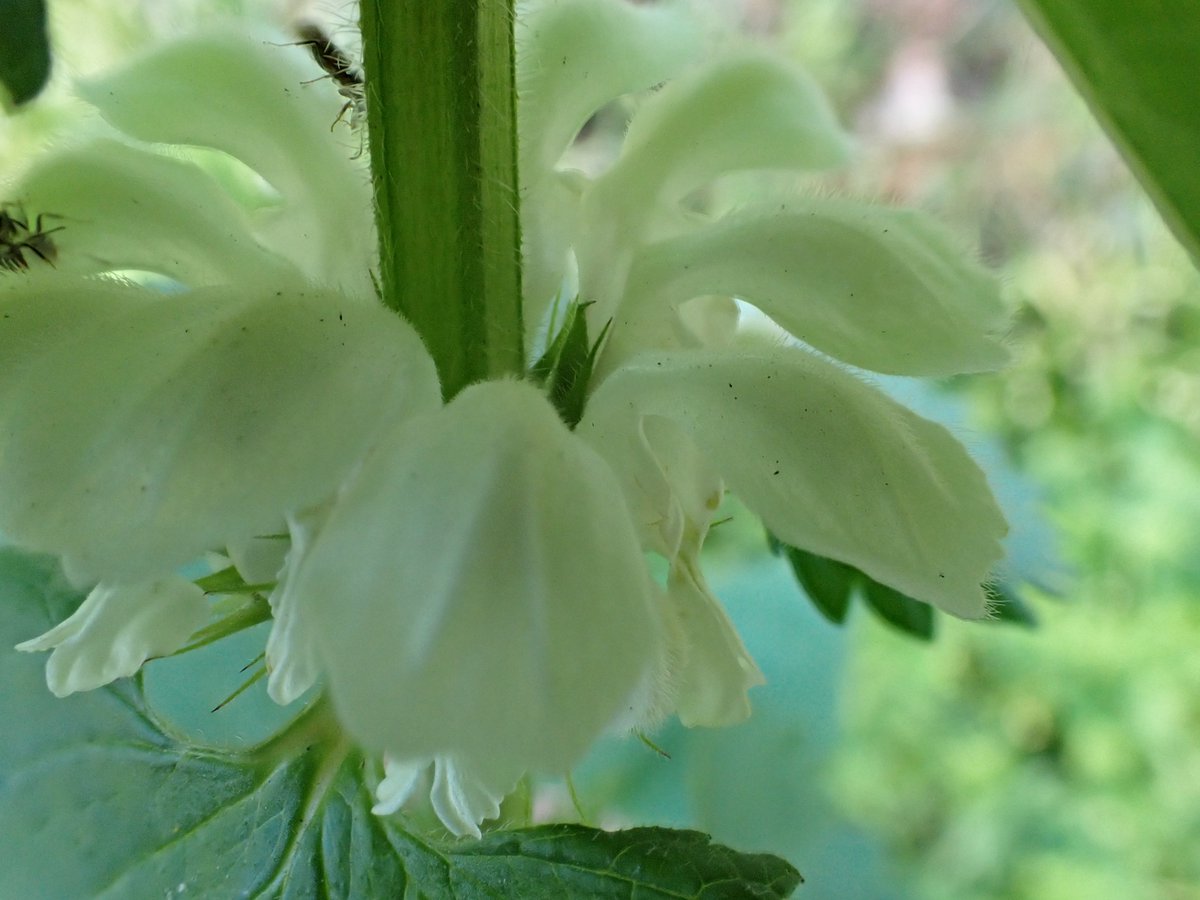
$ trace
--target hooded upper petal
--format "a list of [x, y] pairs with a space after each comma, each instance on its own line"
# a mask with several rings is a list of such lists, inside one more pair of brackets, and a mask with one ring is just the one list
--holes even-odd
[[579, 431], [636, 430], [638, 419], [648, 414], [670, 418], [684, 428], [745, 503], [785, 542], [854, 565], [879, 581], [965, 618], [985, 616], [987, 599], [980, 585], [1003, 552], [999, 542], [1007, 527], [982, 474], [965, 450], [943, 427], [921, 419], [874, 388], [819, 357], [797, 348], [746, 348], [739, 351], [705, 351], [648, 355], [614, 373], [594, 394]]
[[532, 340], [567, 272], [569, 251], [576, 237], [578, 210], [585, 180], [580, 173], [557, 170], [560, 159], [582, 126], [598, 109], [622, 95], [645, 90], [669, 79], [697, 55], [700, 43], [694, 20], [679, 3], [639, 7], [610, 0], [551, 0], [524, 5], [516, 27], [522, 208], [524, 313]]
[[106, 120], [127, 134], [146, 141], [211, 148], [231, 155], [267, 181], [281, 195], [283, 206], [273, 229], [271, 245], [296, 263], [309, 278], [344, 288], [352, 298], [374, 298], [368, 273], [374, 245], [368, 177], [359, 167], [349, 164], [347, 151], [330, 138], [329, 129], [341, 103], [331, 83], [315, 77], [301, 47], [280, 46], [230, 30], [192, 37], [158, 49], [124, 69], [79, 86], [82, 97], [97, 107]]
[[17, 649], [30, 652], [53, 650], [46, 671], [48, 687], [58, 697], [99, 687], [117, 679], [135, 674], [147, 659], [172, 653], [179, 649], [208, 618], [209, 606], [203, 591], [194, 584], [176, 576], [126, 584], [102, 583], [92, 590], [75, 613], [43, 635], [17, 645]]
[[402, 758], [450, 756], [471, 761], [488, 783], [517, 778], [528, 767], [557, 773], [568, 768], [619, 712], [652, 666], [660, 641], [651, 585], [618, 484], [605, 463], [562, 424], [545, 398], [531, 385], [491, 381], [466, 389], [443, 410], [400, 427], [373, 450], [342, 494], [296, 576], [295, 596], [316, 640], [335, 705], [351, 732], [367, 745]]
[[942, 375], [996, 368], [1008, 359], [999, 335], [1005, 327], [1005, 310], [997, 278], [969, 257], [946, 230], [919, 212], [881, 207], [848, 200], [816, 198], [745, 209], [695, 230], [641, 248], [635, 256], [622, 302], [613, 324], [614, 342], [606, 350], [606, 365], [614, 366], [613, 352], [626, 357], [641, 348], [671, 346], [658, 335], [679, 327], [679, 309], [690, 299], [713, 294], [735, 296], [758, 307], [792, 335], [841, 360], [877, 372], [911, 375]]
[[23, 279], [0, 290], [0, 519], [0, 530], [23, 547], [67, 556], [73, 572], [101, 579], [126, 581], [166, 572], [208, 550], [274, 531], [285, 515], [330, 496], [378, 435], [400, 418], [437, 407], [440, 398], [432, 363], [410, 326], [383, 308], [347, 302], [339, 294], [296, 285], [220, 287], [167, 296], [125, 284], [64, 278]]
[[679, 2], [640, 7], [609, 0], [546, 0], [525, 4], [517, 24], [518, 84], [522, 157], [526, 170], [538, 172], [553, 168], [587, 120], [604, 105], [626, 94], [646, 90], [671, 78], [697, 56], [701, 39], [694, 19]]
[[[588, 311], [589, 322], [596, 334], [610, 318], [621, 318], [631, 270], [641, 245], [704, 228], [708, 217], [683, 210], [682, 200], [725, 175], [743, 171], [773, 169], [801, 170], [828, 167], [843, 161], [850, 146], [823, 96], [802, 72], [772, 56], [748, 52], [731, 55], [674, 81], [645, 103], [632, 120], [619, 160], [583, 194], [577, 249], [581, 297], [595, 304]], [[634, 332], [626, 328], [613, 336], [619, 344], [627, 343]], [[608, 371], [613, 363], [602, 358], [599, 368]], [[616, 352], [627, 356], [628, 348]]]

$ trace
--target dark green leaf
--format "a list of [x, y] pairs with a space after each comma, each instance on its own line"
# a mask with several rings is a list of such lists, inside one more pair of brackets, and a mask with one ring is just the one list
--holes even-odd
[[1122, 2], [1118, 0], [1019, 0], [1024, 12], [1058, 59], [1120, 150], [1178, 239], [1200, 263], [1200, 167], [1196, 163], [1196, 148], [1200, 146], [1200, 104], [1196, 96], [1197, 73], [1200, 69], [1200, 9], [1195, 0], [1157, 0], [1153, 3]]
[[544, 387], [550, 400], [562, 419], [569, 427], [574, 428], [582, 417], [588, 388], [594, 368], [595, 359], [608, 331], [607, 324], [595, 342], [589, 341], [585, 311], [593, 303], [576, 301], [571, 304], [565, 321], [542, 356], [531, 368], [529, 373], [535, 382]]
[[829, 621], [840, 624], [845, 620], [856, 583], [866, 578], [854, 567], [789, 546], [784, 546], [784, 553], [799, 583], [815, 606]]
[[[476, 843], [459, 845], [449, 852], [455, 866], [451, 871], [456, 897], [474, 897], [701, 898], [713, 900], [720, 898], [778, 898], [790, 896], [802, 879], [793, 868], [774, 856], [743, 854], [712, 843], [707, 835], [694, 831], [642, 828], [607, 833], [579, 825], [551, 825], [508, 832], [495, 832]], [[501, 886], [520, 886], [512, 893], [503, 892]]]
[[864, 598], [868, 606], [882, 618], [905, 633], [923, 640], [931, 640], [934, 633], [934, 622], [935, 612], [932, 606], [909, 597], [891, 588], [866, 578], [864, 588]]
[[38, 94], [48, 79], [51, 61], [46, 29], [46, 9], [44, 0], [0, 0], [0, 104], [9, 109], [30, 101]]
[[53, 566], [0, 549], [0, 716], [7, 726], [0, 747], [0, 846], [4, 846], [0, 897], [75, 898], [205, 897], [306, 898], [672, 897], [786, 897], [800, 880], [794, 869], [775, 857], [739, 854], [711, 843], [703, 834], [653, 829], [606, 833], [579, 826], [550, 826], [490, 834], [481, 841], [439, 846], [370, 813], [371, 797], [361, 778], [363, 759], [344, 742], [322, 704], [314, 706], [281, 735], [251, 751], [235, 752], [192, 746], [169, 732], [145, 702], [138, 681], [126, 680], [103, 689], [57, 701], [44, 686], [44, 657], [11, 651], [12, 644], [40, 633], [72, 611], [80, 599], [60, 581]]

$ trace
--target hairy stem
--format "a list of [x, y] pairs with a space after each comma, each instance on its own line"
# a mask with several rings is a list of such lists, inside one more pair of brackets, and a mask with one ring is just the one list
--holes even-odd
[[361, 0], [367, 109], [373, 178], [381, 252], [380, 286], [384, 303], [404, 315], [417, 329], [436, 362], [446, 400], [472, 382], [523, 371], [513, 15], [513, 0]]

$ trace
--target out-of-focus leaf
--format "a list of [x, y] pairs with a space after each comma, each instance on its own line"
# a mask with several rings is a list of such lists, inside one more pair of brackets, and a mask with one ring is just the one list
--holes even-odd
[[0, 0], [0, 105], [9, 111], [33, 99], [40, 91], [49, 77], [51, 59], [46, 30], [46, 9], [44, 0]]
[[882, 618], [905, 633], [923, 640], [931, 640], [934, 634], [934, 610], [932, 606], [914, 599], [864, 576], [863, 596], [867, 605]]
[[1196, 94], [1197, 73], [1200, 69], [1200, 10], [1194, 0], [1156, 0], [1152, 2], [1115, 2], [1111, 0], [1020, 0], [1019, 5], [1053, 52], [1121, 152], [1178, 239], [1200, 264], [1200, 167], [1196, 163], [1200, 137], [1200, 107]]
[[102, 689], [58, 701], [45, 689], [42, 660], [7, 648], [68, 615], [80, 600], [49, 564], [0, 549], [0, 718], [8, 724], [0, 748], [0, 844], [6, 849], [0, 882], [0, 897], [136, 897], [193, 895], [209, 898], [394, 897], [463, 898], [538, 897], [787, 897], [801, 880], [797, 871], [776, 856], [737, 854], [697, 832], [647, 828], [608, 833], [574, 824], [492, 833], [479, 841], [437, 845], [370, 811], [373, 799], [361, 776], [364, 760], [313, 710], [279, 739], [249, 750], [233, 752], [192, 745], [169, 733], [146, 703], [138, 680], [122, 680]]
[[851, 566], [812, 554], [794, 547], [780, 545], [798, 581], [818, 611], [829, 621], [839, 624], [843, 622], [848, 612], [854, 588], [858, 580], [867, 577]]
[[[877, 582], [854, 567], [789, 546], [769, 534], [769, 543], [773, 553], [784, 555], [797, 581], [817, 610], [830, 622], [841, 625], [845, 620], [854, 596], [859, 595], [869, 609], [891, 625], [918, 639], [929, 640], [934, 636], [936, 611], [933, 607]], [[992, 620], [1032, 627], [1036, 626], [1036, 617], [1011, 584], [1002, 579], [993, 585]]]

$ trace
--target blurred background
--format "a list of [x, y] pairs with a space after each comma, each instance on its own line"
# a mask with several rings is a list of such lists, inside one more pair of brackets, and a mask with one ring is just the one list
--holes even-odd
[[[995, 487], [1009, 501], [1014, 559], [1005, 577], [1036, 617], [1036, 626], [963, 623], [939, 615], [934, 640], [920, 641], [859, 609], [842, 628], [817, 615], [747, 515], [715, 530], [705, 559], [714, 589], [725, 600], [770, 683], [752, 693], [756, 716], [742, 727], [707, 733], [668, 728], [650, 737], [669, 758], [634, 740], [602, 746], [574, 775], [574, 802], [565, 784], [545, 785], [538, 811], [608, 825], [658, 823], [698, 827], [741, 849], [782, 853], [803, 871], [806, 898], [1103, 898], [1184, 900], [1200, 894], [1200, 280], [1060, 71], [1009, 2], [1002, 0], [711, 0], [717, 15], [788, 53], [814, 75], [861, 146], [854, 164], [805, 187], [923, 208], [949, 224], [1005, 277], [1012, 305], [1014, 364], [1005, 372], [900, 392], [955, 429], [986, 462]], [[67, 75], [107, 68], [144, 43], [220, 12], [244, 8], [282, 27], [304, 12], [298, 3], [52, 0], [55, 34], [64, 63], [46, 100], [0, 126], [0, 180], [9, 181], [40, 148], [59, 141], [80, 113], [64, 89]]]
[[1013, 310], [1014, 364], [1004, 372], [898, 393], [954, 428], [985, 465], [1013, 523], [1009, 578], [1036, 617], [1036, 627], [964, 623], [939, 615], [933, 641], [916, 640], [860, 609], [842, 629], [825, 621], [804, 602], [783, 560], [764, 558], [762, 535], [745, 515], [714, 531], [705, 565], [770, 683], [752, 693], [756, 715], [743, 727], [707, 733], [668, 729], [653, 739], [672, 759], [631, 744], [604, 747], [575, 780], [586, 813], [590, 799], [617, 821], [665, 821], [699, 827], [738, 847], [784, 853], [807, 877], [799, 896], [814, 898], [1163, 898], [1200, 897], [1200, 279], [1058, 67], [1010, 2], [999, 0], [745, 0], [725, 5], [724, 15], [782, 48], [815, 76], [860, 144], [855, 164], [808, 187], [925, 209], [949, 224], [1003, 275]]

